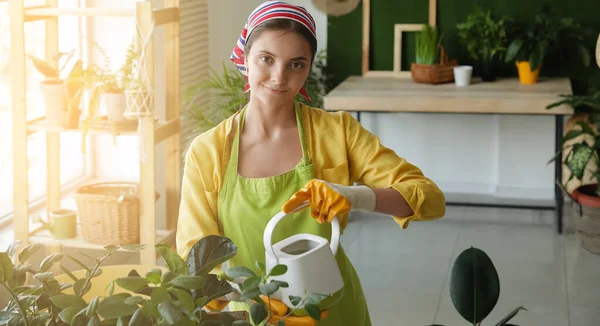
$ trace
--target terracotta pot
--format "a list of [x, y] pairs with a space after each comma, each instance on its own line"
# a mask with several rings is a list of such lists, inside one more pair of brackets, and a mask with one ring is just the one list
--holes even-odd
[[575, 200], [582, 205], [590, 207], [600, 208], [600, 198], [595, 194], [596, 184], [590, 184], [588, 185], [581, 186], [572, 191], [572, 195]]

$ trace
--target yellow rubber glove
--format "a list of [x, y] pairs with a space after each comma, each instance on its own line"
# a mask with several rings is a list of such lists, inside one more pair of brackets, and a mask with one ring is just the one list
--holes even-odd
[[308, 200], [311, 208], [311, 216], [316, 219], [319, 223], [331, 222], [335, 216], [339, 217], [342, 227], [346, 225], [347, 218], [351, 209], [371, 212], [375, 209], [376, 201], [376, 196], [372, 189], [365, 186], [346, 186], [330, 183], [322, 180], [314, 179], [306, 184], [303, 188], [295, 193], [282, 207], [282, 211], [287, 214], [295, 209], [304, 202]]
[[210, 312], [216, 312], [223, 311], [229, 303], [231, 301], [227, 300], [214, 299], [204, 305], [204, 308]]
[[[271, 298], [270, 300], [266, 297], [262, 295], [259, 296], [265, 303], [269, 308], [272, 313], [272, 317], [268, 321], [270, 324], [277, 325], [280, 319], [284, 321], [286, 326], [316, 326], [316, 321], [309, 316], [286, 316], [288, 313], [288, 308], [283, 302]], [[321, 312], [321, 320], [327, 316], [328, 312], [326, 309]]]

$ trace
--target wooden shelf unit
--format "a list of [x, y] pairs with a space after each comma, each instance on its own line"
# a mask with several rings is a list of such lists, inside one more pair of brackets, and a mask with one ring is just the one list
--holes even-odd
[[[9, 0], [9, 8], [11, 36], [11, 65], [10, 69], [12, 104], [13, 163], [14, 227], [15, 239], [23, 241], [21, 246], [31, 243], [42, 243], [50, 245], [54, 250], [61, 247], [72, 247], [84, 249], [98, 249], [104, 246], [87, 243], [78, 235], [76, 239], [56, 240], [46, 230], [30, 230], [29, 220], [27, 139], [32, 134], [44, 131], [47, 135], [47, 190], [46, 211], [50, 212], [60, 208], [61, 191], [60, 178], [60, 134], [64, 132], [83, 132], [82, 123], [77, 130], [47, 125], [45, 117], [27, 121], [27, 114], [25, 68], [26, 61], [25, 44], [25, 26], [29, 21], [45, 21], [45, 53], [46, 59], [58, 51], [58, 16], [93, 16], [131, 17], [140, 26], [142, 36], [147, 34], [153, 22], [156, 27], [165, 25], [165, 44], [155, 44], [154, 36], [148, 46], [148, 62], [147, 69], [151, 85], [155, 85], [154, 76], [155, 66], [153, 52], [155, 46], [165, 47], [165, 64], [158, 66], [166, 69], [165, 97], [166, 121], [159, 121], [154, 117], [143, 117], [138, 120], [141, 128], [128, 128], [124, 131], [116, 133], [108, 128], [88, 128], [85, 132], [137, 136], [141, 137], [146, 159], [140, 162], [139, 188], [140, 192], [140, 243], [148, 245], [140, 254], [140, 264], [155, 265], [157, 259], [155, 245], [161, 242], [174, 243], [179, 204], [181, 164], [180, 155], [180, 111], [179, 16], [180, 0], [164, 0], [164, 8], [154, 9], [150, 1], [137, 2], [135, 9], [89, 8], [58, 8], [58, 0], [46, 0], [45, 6], [25, 8], [23, 0]], [[166, 230], [156, 230], [156, 182], [155, 178], [156, 160], [156, 145], [160, 143], [165, 143], [165, 167]]]

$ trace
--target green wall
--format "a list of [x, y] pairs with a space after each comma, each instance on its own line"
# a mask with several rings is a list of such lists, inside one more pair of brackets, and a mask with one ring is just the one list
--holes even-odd
[[[596, 0], [551, 0], [547, 1], [535, 0], [438, 0], [437, 17], [438, 28], [444, 35], [443, 44], [451, 59], [457, 59], [460, 64], [474, 64], [468, 58], [466, 51], [462, 48], [457, 37], [456, 24], [465, 20], [469, 12], [476, 6], [492, 10], [493, 15], [505, 15], [521, 20], [532, 19], [535, 12], [544, 3], [549, 4], [553, 13], [566, 17], [573, 17], [580, 24], [591, 27], [595, 32], [589, 38], [588, 47], [592, 56], [591, 66], [587, 68], [578, 62], [573, 62], [569, 66], [558, 64], [555, 58], [547, 58], [539, 76], [567, 76], [571, 78], [574, 92], [579, 95], [590, 87], [600, 88], [600, 69], [595, 63], [594, 57], [596, 40], [600, 29], [600, 3]], [[397, 23], [428, 23], [428, 0], [371, 0], [371, 31], [370, 70], [393, 70], [393, 25]], [[327, 37], [328, 67], [334, 75], [335, 86], [351, 75], [361, 75], [362, 13], [362, 1], [358, 8], [348, 15], [337, 17], [328, 17], [328, 33]], [[402, 70], [409, 70], [410, 63], [414, 61], [414, 33], [403, 33]], [[517, 76], [516, 67], [512, 64], [503, 64], [497, 73], [501, 76]], [[476, 67], [475, 74], [479, 74]]]

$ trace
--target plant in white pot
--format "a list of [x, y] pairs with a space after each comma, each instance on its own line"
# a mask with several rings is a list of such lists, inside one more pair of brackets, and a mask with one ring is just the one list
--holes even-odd
[[[79, 60], [73, 65], [68, 73], [65, 72], [71, 62], [74, 54], [74, 50], [67, 52], [57, 52], [48, 62], [30, 54], [26, 55], [31, 61], [38, 72], [45, 76], [45, 80], [41, 82], [40, 87], [43, 95], [45, 106], [45, 114], [48, 125], [52, 125], [56, 126], [65, 124], [72, 127], [72, 123], [68, 123], [69, 121], [78, 120], [79, 107], [79, 99], [81, 94], [82, 80], [78, 77], [82, 76], [81, 61]], [[76, 113], [77, 119], [73, 119], [66, 115], [70, 112]]]

